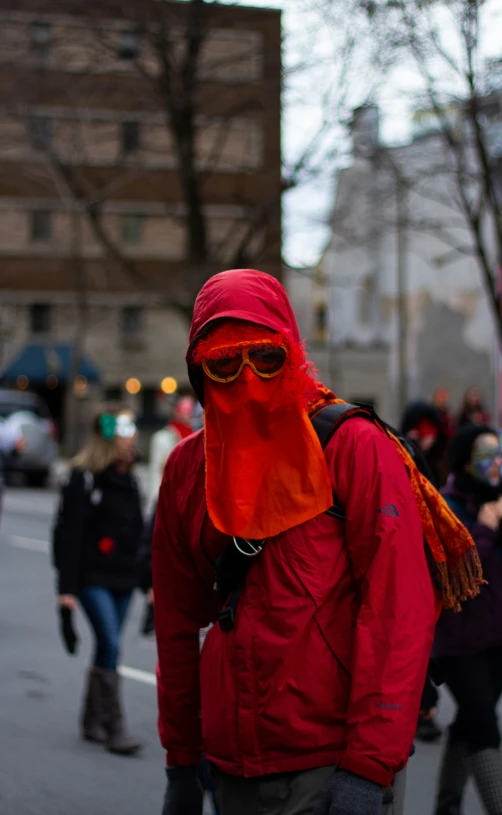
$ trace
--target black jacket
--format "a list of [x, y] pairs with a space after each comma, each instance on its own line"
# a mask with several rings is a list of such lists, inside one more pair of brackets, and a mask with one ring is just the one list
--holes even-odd
[[130, 591], [138, 584], [138, 554], [143, 526], [140, 495], [135, 478], [129, 474], [119, 473], [113, 465], [102, 472], [93, 476], [78, 469], [72, 471], [69, 482], [65, 490], [62, 510], [61, 541], [58, 563], [59, 569], [59, 593], [77, 595], [84, 586], [97, 585], [116, 590]]
[[146, 593], [152, 586], [152, 544], [156, 518], [157, 502], [152, 508], [150, 514], [145, 523], [140, 547], [138, 553], [138, 569], [139, 573], [138, 586]]

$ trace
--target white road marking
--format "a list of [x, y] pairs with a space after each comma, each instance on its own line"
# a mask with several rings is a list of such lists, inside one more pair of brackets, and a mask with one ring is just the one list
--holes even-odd
[[39, 495], [27, 493], [26, 496], [11, 495], [7, 489], [3, 504], [5, 512], [21, 513], [27, 516], [40, 515], [53, 515], [57, 506], [58, 496], [49, 494], [43, 495]]
[[48, 554], [50, 545], [48, 541], [44, 541], [37, 539], [15, 536], [10, 536], [10, 545], [16, 548]]
[[123, 665], [118, 667], [118, 673], [125, 678], [131, 679], [149, 685], [156, 686], [156, 675], [153, 673], [138, 669]]
[[[49, 542], [36, 539], [17, 536], [10, 536], [10, 545], [16, 548], [39, 552], [46, 554], [49, 552]], [[131, 679], [135, 681], [155, 687], [157, 683], [155, 673], [149, 672], [123, 665], [119, 667], [118, 671], [123, 678]]]

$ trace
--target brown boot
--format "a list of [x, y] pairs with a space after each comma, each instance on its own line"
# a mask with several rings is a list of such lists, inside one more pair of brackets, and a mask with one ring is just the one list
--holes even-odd
[[82, 738], [88, 741], [102, 743], [106, 742], [107, 734], [104, 725], [102, 713], [101, 688], [100, 670], [94, 667], [88, 670], [88, 672], [80, 723], [81, 727]]
[[107, 730], [106, 746], [109, 751], [121, 755], [131, 755], [141, 750], [141, 744], [126, 735], [126, 731], [120, 696], [120, 677], [116, 671], [100, 669], [100, 676], [102, 699], [105, 715], [105, 726]]

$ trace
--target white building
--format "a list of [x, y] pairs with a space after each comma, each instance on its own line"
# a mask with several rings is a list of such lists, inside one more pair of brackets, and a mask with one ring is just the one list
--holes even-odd
[[429, 398], [438, 386], [450, 389], [452, 406], [457, 406], [468, 386], [477, 385], [483, 390], [489, 405], [493, 405], [494, 387], [493, 368], [494, 328], [478, 265], [470, 252], [471, 237], [455, 201], [455, 189], [450, 160], [439, 132], [426, 128], [407, 146], [388, 148], [380, 143], [378, 131], [378, 109], [368, 106], [355, 112], [353, 131], [353, 164], [339, 174], [332, 220], [332, 238], [321, 263], [329, 309], [331, 371], [339, 394], [349, 399], [373, 400], [381, 414], [396, 423], [399, 411], [399, 295], [401, 290], [406, 318], [406, 380], [404, 385], [406, 398]]

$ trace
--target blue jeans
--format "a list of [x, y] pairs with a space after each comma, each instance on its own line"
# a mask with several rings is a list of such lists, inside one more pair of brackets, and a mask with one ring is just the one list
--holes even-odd
[[95, 647], [94, 666], [116, 671], [119, 659], [121, 634], [133, 592], [120, 592], [97, 586], [86, 586], [80, 594], [79, 600], [93, 630], [95, 637]]

